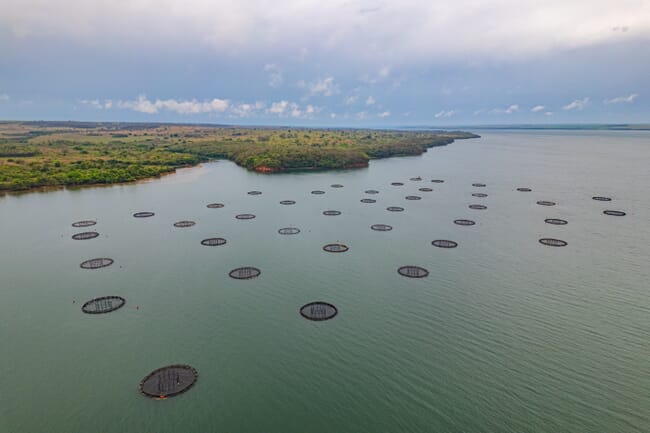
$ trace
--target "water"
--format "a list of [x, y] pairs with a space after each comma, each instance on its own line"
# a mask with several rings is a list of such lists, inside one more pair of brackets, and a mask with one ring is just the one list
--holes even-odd
[[[368, 169], [259, 176], [224, 160], [140, 184], [0, 197], [0, 432], [306, 432], [650, 432], [650, 297], [649, 292], [650, 222], [650, 135], [640, 132], [484, 132], [482, 139], [461, 141], [421, 156], [373, 161]], [[186, 394], [164, 401], [149, 400], [138, 393], [138, 382], [153, 369], [173, 363], [187, 363], [199, 370], [198, 384]], [[120, 311], [100, 316], [81, 314], [81, 303], [101, 295], [121, 295], [128, 301]], [[318, 300], [334, 303], [340, 312], [331, 322], [309, 322], [298, 314], [301, 305]], [[72, 241], [72, 221], [97, 219], [98, 239]], [[259, 266], [261, 277], [246, 282], [228, 278], [228, 271], [239, 266]], [[396, 273], [401, 265], [419, 265], [430, 270], [427, 279], [408, 279]], [[113, 266], [93, 271], [79, 269], [79, 262], [94, 257], [113, 257]], [[569, 243], [564, 249], [539, 245], [540, 237], [556, 237]], [[345, 242], [351, 250], [337, 254], [323, 252], [323, 244]], [[205, 248], [199, 241], [209, 237], [226, 237], [226, 246]], [[455, 250], [432, 247], [433, 239], [452, 239], [460, 244]], [[290, 225], [302, 229], [299, 235], [281, 236], [276, 230]], [[478, 224], [466, 228], [452, 223], [455, 218], [474, 219]], [[369, 230], [375, 222], [393, 225], [390, 233]], [[607, 208], [627, 211], [625, 218], [602, 215]], [[196, 220], [194, 228], [173, 228], [174, 221]], [[548, 217], [567, 219], [566, 227], [544, 224]], [[153, 218], [135, 219], [132, 212], [156, 211]], [[612, 196], [610, 204], [591, 200], [594, 195]], [[555, 208], [536, 205], [536, 200], [555, 200]], [[254, 213], [254, 220], [235, 220], [239, 213]], [[403, 206], [404, 213], [386, 212], [386, 206]], [[226, 204], [221, 210], [205, 208], [212, 201]], [[472, 203], [488, 205], [487, 210], [469, 210]], [[410, 193], [424, 197], [417, 202], [403, 199]], [[321, 215], [327, 209], [342, 211], [340, 216]], [[359, 203], [364, 196], [378, 199], [374, 204]], [[472, 198], [471, 192], [486, 192], [487, 198]], [[371, 187], [381, 192], [375, 196], [362, 193]], [[259, 197], [245, 194], [251, 189], [264, 192]], [[296, 200], [293, 206], [279, 205], [280, 200]], [[484, 189], [470, 186], [474, 181], [488, 184]], [[516, 187], [531, 187], [533, 192], [516, 192]], [[327, 191], [325, 195], [310, 195], [315, 188]], [[444, 178], [444, 184], [429, 183], [431, 178]], [[418, 192], [419, 187], [432, 187], [434, 192]]]

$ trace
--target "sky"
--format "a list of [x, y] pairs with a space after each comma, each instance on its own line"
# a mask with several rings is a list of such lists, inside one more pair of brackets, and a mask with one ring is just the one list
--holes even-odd
[[317, 126], [436, 126], [540, 123], [650, 123], [650, 0], [238, 0], [0, 0], [0, 120], [79, 120]]

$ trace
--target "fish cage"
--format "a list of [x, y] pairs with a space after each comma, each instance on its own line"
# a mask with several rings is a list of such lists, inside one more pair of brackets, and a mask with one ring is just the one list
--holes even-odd
[[472, 193], [471, 195], [474, 197], [483, 198], [488, 197], [488, 194], [484, 193]]
[[385, 224], [374, 224], [370, 226], [372, 230], [379, 231], [390, 231], [394, 228], [392, 226]]
[[606, 201], [608, 202], [612, 200], [610, 197], [599, 196], [595, 196], [591, 199], [598, 201]]
[[227, 240], [223, 238], [217, 237], [213, 238], [208, 238], [201, 241], [201, 244], [205, 246], [221, 246], [226, 244]]
[[419, 176], [415, 177], [412, 177], [408, 180], [413, 181], [422, 181], [422, 178]]
[[427, 187], [424, 187], [417, 189], [422, 192], [431, 192], [434, 190], [431, 188]]
[[196, 223], [195, 221], [187, 220], [183, 220], [174, 223], [173, 226], [179, 228], [185, 228], [194, 226]]
[[562, 247], [567, 246], [567, 242], [563, 240], [551, 238], [541, 238], [543, 239], [539, 239], [539, 243], [543, 244], [544, 245], [558, 247]]
[[114, 260], [110, 258], [93, 258], [95, 259], [90, 259], [83, 262], [79, 266], [83, 269], [97, 269], [107, 267], [113, 264]]
[[613, 216], [625, 216], [626, 214], [626, 212], [617, 210], [605, 210], [604, 209], [603, 214]]
[[332, 216], [342, 215], [341, 214], [341, 212], [336, 210], [325, 210], [327, 211], [323, 211], [323, 215]]
[[472, 186], [475, 187], [486, 187], [486, 184], [482, 183], [472, 183]]
[[432, 179], [431, 182], [434, 183], [444, 183], [444, 180], [440, 179]]
[[182, 394], [190, 389], [196, 382], [198, 378], [198, 373], [196, 369], [188, 365], [171, 365], [154, 370], [149, 374], [140, 382], [139, 387], [140, 393], [147, 397], [158, 399], [164, 399]]
[[261, 274], [261, 270], [255, 267], [240, 267], [230, 271], [229, 274], [230, 277], [236, 279], [252, 279], [257, 277]]
[[555, 206], [556, 204], [556, 203], [552, 201], [548, 201], [542, 200], [543, 201], [539, 201], [535, 202], [539, 205], [544, 206]]
[[223, 208], [224, 206], [224, 204], [220, 203], [211, 203], [206, 206], [206, 207], [212, 209]]
[[386, 208], [388, 209], [387, 210], [391, 212], [400, 212], [404, 211], [404, 209], [403, 207], [395, 206], [390, 206]]
[[320, 195], [325, 194], [325, 191], [319, 190], [318, 190], [311, 191], [311, 194], [316, 195]]
[[255, 190], [247, 192], [248, 195], [252, 195], [255, 196], [260, 195], [263, 193], [260, 191]]
[[72, 227], [80, 228], [81, 227], [87, 227], [92, 226], [97, 224], [97, 222], [93, 220], [82, 220], [80, 221], [79, 221], [72, 223]]
[[409, 195], [404, 198], [407, 200], [421, 200], [422, 197], [414, 195]]
[[133, 217], [138, 218], [146, 218], [154, 216], [155, 214], [154, 212], [144, 211], [142, 212], [137, 212], [133, 214]]
[[562, 219], [554, 218], [549, 218], [544, 220], [545, 222], [546, 223], [554, 225], [564, 225], [568, 224], [568, 221]]
[[487, 209], [487, 206], [478, 204], [471, 204], [468, 206], [470, 209], [479, 210], [483, 210]]
[[458, 245], [458, 243], [454, 241], [450, 240], [439, 239], [437, 240], [432, 241], [432, 245], [441, 248], [445, 248], [449, 249], [452, 248], [456, 248]]
[[378, 194], [379, 192], [378, 190], [371, 189], [363, 191], [367, 194]]
[[322, 321], [331, 319], [336, 316], [338, 312], [337, 308], [333, 305], [329, 303], [321, 301], [317, 301], [306, 304], [301, 307], [299, 311], [301, 316], [308, 320], [317, 321]]
[[516, 188], [517, 191], [522, 192], [531, 192], [532, 190], [531, 188], [523, 187], [520, 187]]
[[401, 182], [392, 182], [391, 185], [394, 186], [402, 186], [405, 184]]
[[282, 205], [292, 205], [296, 204], [296, 201], [292, 200], [283, 200], [279, 202]]
[[300, 233], [300, 229], [295, 227], [285, 227], [287, 228], [282, 228], [278, 230], [278, 233], [282, 235], [294, 235]]
[[124, 306], [126, 301], [125, 299], [119, 296], [105, 296], [92, 299], [83, 304], [81, 308], [82, 312], [89, 314], [102, 314], [111, 312], [116, 310]]
[[256, 216], [254, 214], [246, 213], [244, 214], [239, 214], [235, 216], [236, 219], [241, 220], [247, 220], [254, 219]]
[[76, 233], [71, 236], [73, 240], [86, 240], [95, 238], [99, 236], [99, 233], [95, 231], [90, 231], [86, 232]]
[[338, 253], [345, 252], [349, 250], [349, 248], [346, 244], [332, 243], [334, 244], [329, 244], [325, 245], [322, 249], [327, 252]]
[[398, 273], [403, 276], [410, 278], [423, 278], [429, 276], [429, 271], [423, 267], [417, 266], [409, 265], [407, 266], [403, 266], [398, 269]]
[[361, 203], [376, 203], [376, 200], [374, 199], [365, 198], [360, 200]]
[[471, 226], [475, 225], [475, 221], [467, 219], [457, 219], [453, 221], [455, 224], [463, 226]]
[[333, 185], [329, 185], [333, 188], [341, 188], [344, 186], [341, 184], [331, 184]]

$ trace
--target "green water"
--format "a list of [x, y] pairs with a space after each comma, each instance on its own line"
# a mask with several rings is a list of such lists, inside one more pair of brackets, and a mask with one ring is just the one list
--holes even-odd
[[[650, 432], [650, 169], [650, 134], [642, 132], [496, 132], [428, 151], [424, 156], [373, 161], [368, 169], [335, 172], [259, 175], [224, 160], [140, 184], [0, 197], [0, 433], [333, 432]], [[188, 393], [161, 402], [140, 396], [137, 383], [153, 369], [173, 363], [188, 363], [199, 371], [199, 381]], [[81, 314], [82, 302], [101, 295], [125, 296], [127, 305], [114, 313], [96, 316]], [[299, 306], [318, 299], [336, 304], [340, 312], [331, 322], [309, 322], [298, 315]], [[73, 221], [96, 218], [98, 239], [72, 241]], [[230, 269], [249, 265], [262, 269], [259, 279], [241, 281], [228, 278]], [[396, 271], [400, 265], [423, 265], [431, 274], [425, 279], [403, 278]], [[111, 267], [92, 271], [79, 269], [81, 260], [109, 256], [116, 261]], [[322, 245], [338, 241], [351, 247], [339, 255], [322, 251]], [[568, 247], [556, 248], [539, 245], [541, 236], [567, 240]], [[443, 249], [431, 246], [432, 239], [455, 239], [459, 248]], [[229, 240], [223, 247], [203, 247], [200, 240], [218, 236]], [[291, 225], [303, 230], [296, 236], [279, 236], [277, 229]], [[171, 225], [184, 218], [197, 221], [195, 227], [180, 229]], [[478, 224], [466, 228], [452, 223], [456, 218], [472, 218]], [[374, 232], [370, 224], [392, 224], [392, 232]], [[543, 223], [549, 217], [568, 219], [566, 227]], [[603, 208], [627, 211], [624, 217], [604, 216]], [[132, 212], [156, 211], [153, 218], [134, 219]], [[256, 213], [254, 220], [235, 220], [238, 213]], [[610, 204], [591, 200], [594, 195], [612, 196]], [[536, 205], [536, 200], [555, 200], [555, 208]], [[487, 204], [488, 210], [468, 210], [471, 203]], [[221, 210], [205, 208], [212, 201], [226, 204]], [[341, 216], [322, 216], [326, 209], [341, 210]], [[391, 205], [406, 208], [399, 214], [385, 211]], [[378, 199], [374, 204], [359, 203], [364, 196]], [[409, 193], [424, 197], [419, 201], [404, 200]], [[487, 198], [472, 198], [471, 192], [486, 192]], [[531, 187], [532, 193], [516, 192], [515, 187]], [[381, 192], [370, 197], [362, 191], [373, 188]], [[264, 192], [259, 197], [245, 194], [250, 189]], [[279, 200], [296, 200], [293, 206], [280, 205]], [[485, 182], [486, 188], [472, 188], [472, 182]], [[310, 195], [315, 188], [327, 191], [325, 195]], [[432, 187], [434, 192], [418, 192], [419, 187]]]

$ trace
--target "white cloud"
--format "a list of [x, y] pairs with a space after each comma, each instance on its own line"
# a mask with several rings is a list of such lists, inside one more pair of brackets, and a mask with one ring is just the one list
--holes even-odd
[[355, 104], [358, 99], [358, 96], [354, 95], [346, 98], [345, 97], [344, 104], [347, 105], [351, 105]]
[[280, 101], [272, 103], [271, 107], [266, 111], [270, 113], [272, 114], [283, 115], [289, 106], [289, 102], [285, 100]]
[[546, 116], [551, 116], [555, 113], [548, 111], [544, 113]]
[[590, 100], [590, 98], [588, 97], [584, 97], [586, 98], [573, 100], [572, 102], [562, 107], [565, 110], [583, 110], [588, 104]]
[[336, 113], [330, 113], [330, 118], [334, 119], [338, 116], [337, 115]]
[[280, 68], [275, 64], [266, 64], [264, 67], [264, 71], [269, 73], [269, 86], [275, 88], [279, 87], [283, 82], [283, 74]]
[[[489, 111], [490, 114], [511, 114], [520, 110], [518, 109], [520, 108], [518, 104], [511, 104], [511, 105], [504, 109], [499, 108], [495, 108]], [[474, 113], [475, 115], [479, 114], [483, 112], [483, 110], [479, 110]]]
[[321, 111], [321, 108], [312, 105], [308, 105], [303, 109], [297, 103], [284, 100], [272, 103], [270, 108], [266, 110], [267, 113], [276, 115], [280, 117], [305, 118], [313, 118], [313, 115]]
[[360, 80], [364, 82], [370, 84], [375, 84], [383, 81], [390, 77], [391, 73], [391, 68], [388, 66], [381, 66], [377, 73], [373, 75], [364, 75]]
[[385, 111], [377, 115], [381, 118], [385, 118], [390, 116], [391, 115], [390, 111]]
[[2, 94], [0, 94], [0, 102], [6, 102], [10, 100], [10, 98], [8, 94], [4, 93]]
[[334, 77], [328, 76], [323, 79], [319, 79], [314, 82], [306, 83], [303, 79], [297, 83], [299, 87], [307, 87], [310, 96], [316, 96], [320, 95], [328, 97], [333, 95], [339, 93], [339, 88], [335, 81]]
[[619, 96], [614, 98], [608, 99], [607, 98], [604, 102], [605, 104], [626, 103], [633, 103], [638, 96], [638, 94], [634, 93], [631, 94], [627, 96]]
[[244, 103], [231, 106], [230, 111], [232, 117], [239, 117], [243, 118], [258, 114], [260, 110], [264, 109], [264, 102], [259, 101], [252, 104], [248, 103]]
[[531, 110], [531, 112], [539, 112], [544, 110], [545, 108], [545, 106], [543, 105], [535, 105]]
[[445, 96], [449, 96], [453, 93], [453, 89], [450, 88], [446, 86], [444, 86], [440, 89], [440, 93]]
[[113, 106], [113, 101], [109, 99], [103, 101], [105, 102], [101, 103], [98, 99], [88, 100], [85, 99], [80, 101], [81, 103], [85, 105], [89, 105], [96, 109], [111, 109]]
[[367, 112], [363, 111], [356, 113], [356, 117], [361, 120], [366, 119], [367, 117]]
[[366, 105], [369, 106], [374, 105], [376, 102], [375, 98], [373, 96], [369, 96], [366, 100]]
[[448, 118], [453, 116], [458, 112], [455, 110], [442, 110], [440, 111], [433, 116], [436, 118]]
[[129, 101], [117, 101], [117, 108], [128, 109], [142, 113], [155, 114], [162, 110], [174, 112], [180, 114], [193, 114], [214, 113], [212, 112], [222, 113], [227, 110], [230, 104], [229, 101], [221, 99], [215, 99], [203, 101], [197, 101], [196, 99], [188, 100], [178, 100], [172, 99], [151, 101], [144, 95], [140, 95], [137, 99]]
[[510, 114], [519, 110], [519, 105], [515, 104], [511, 105], [505, 110], [506, 115], [507, 114]]

